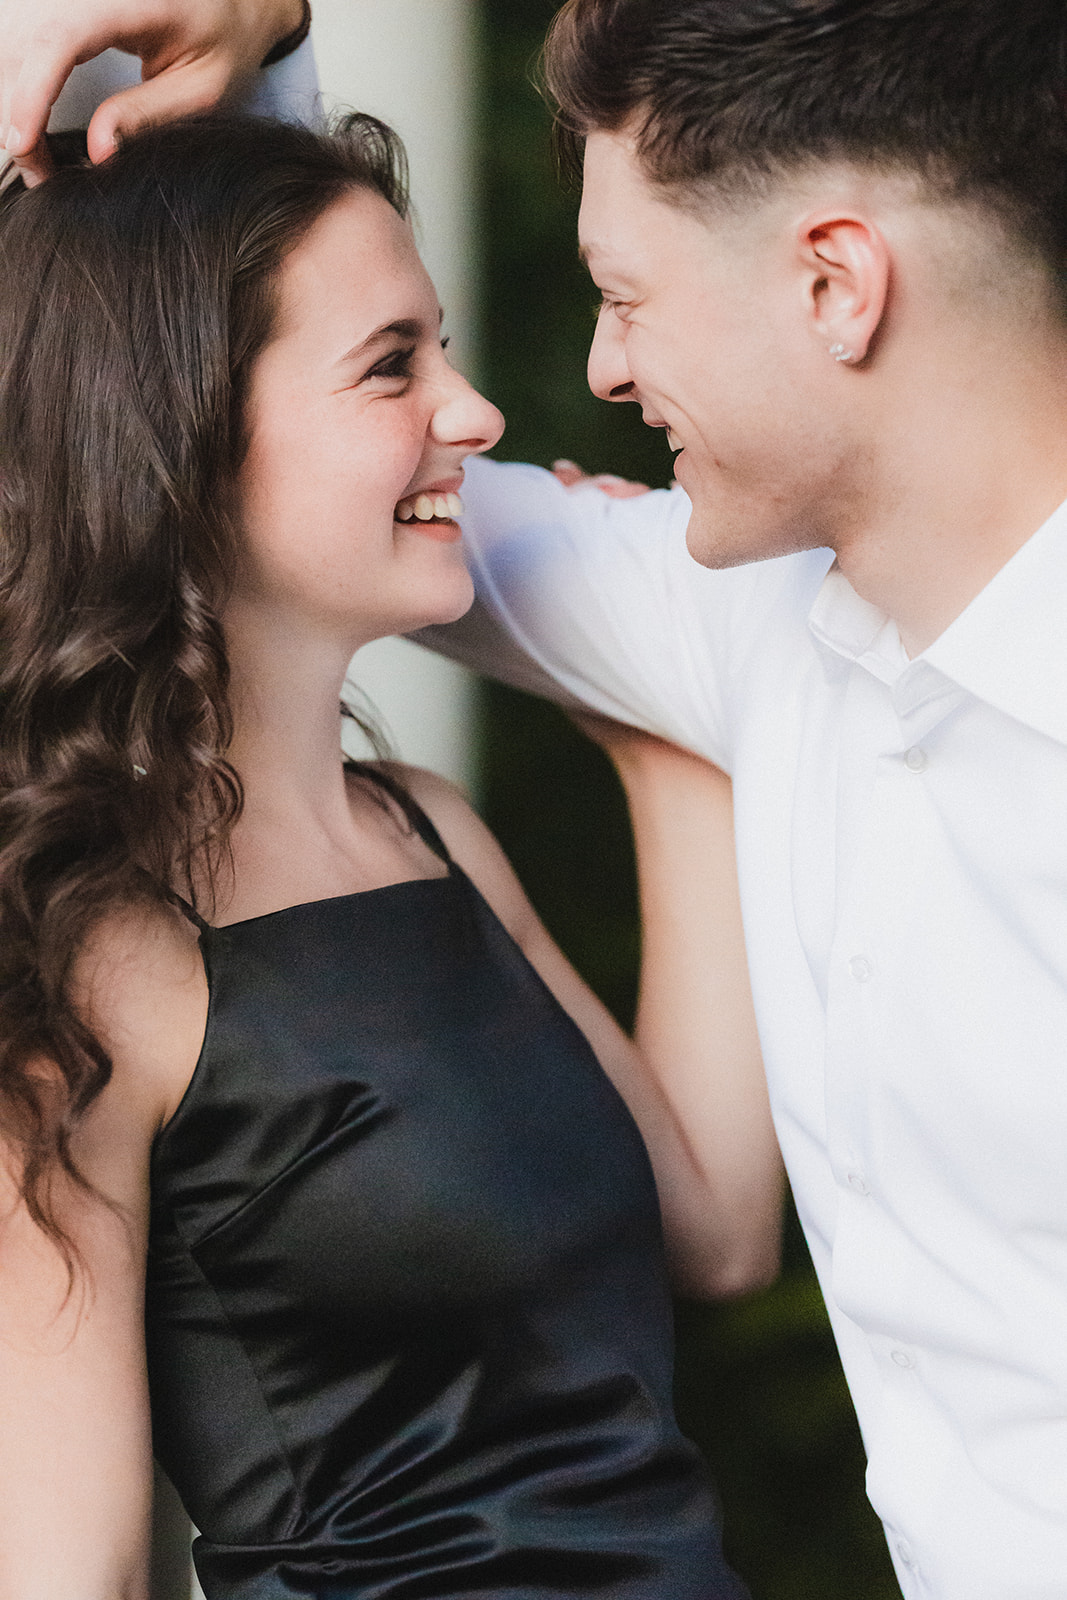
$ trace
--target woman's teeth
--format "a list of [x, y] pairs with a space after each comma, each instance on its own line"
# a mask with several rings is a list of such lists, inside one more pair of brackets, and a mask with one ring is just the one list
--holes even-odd
[[459, 495], [454, 493], [444, 495], [423, 493], [413, 497], [403, 499], [398, 503], [395, 514], [396, 520], [403, 522], [415, 520], [426, 522], [455, 520], [463, 514], [463, 502]]

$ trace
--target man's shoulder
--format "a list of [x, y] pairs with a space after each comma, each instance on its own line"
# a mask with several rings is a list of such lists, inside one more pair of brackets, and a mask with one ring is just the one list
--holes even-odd
[[766, 560], [724, 567], [702, 566], [689, 552], [685, 538], [693, 507], [684, 490], [678, 485], [625, 499], [612, 498], [591, 483], [567, 489], [552, 474], [536, 466], [478, 458], [468, 462], [464, 496], [468, 515], [464, 525], [469, 541], [479, 553], [501, 549], [501, 565], [508, 571], [548, 573], [556, 562], [570, 560], [575, 567], [588, 567], [613, 586], [667, 582], [675, 593], [699, 598], [733, 591], [746, 599], [766, 598], [803, 608], [805, 618], [833, 560], [832, 552], [821, 549], [806, 550]]

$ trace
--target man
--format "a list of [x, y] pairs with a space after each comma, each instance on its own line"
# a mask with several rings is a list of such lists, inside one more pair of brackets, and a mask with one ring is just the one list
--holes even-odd
[[1062, 1147], [1067, 1031], [1067, 860], [1060, 818], [1067, 795], [1067, 514], [1067, 334], [1060, 273], [1067, 168], [1062, 7], [978, 4], [577, 3], [558, 22], [547, 59], [565, 122], [586, 138], [582, 244], [605, 301], [590, 364], [592, 386], [607, 399], [634, 401], [683, 448], [675, 471], [694, 501], [688, 547], [708, 567], [777, 558], [733, 571], [691, 572], [681, 545], [689, 508], [681, 494], [615, 507], [567, 500], [524, 468], [468, 497], [486, 608], [570, 695], [699, 748], [733, 773], [750, 962], [777, 1126], [871, 1454], [869, 1484], [906, 1594], [952, 1600], [1061, 1596], [1067, 1589], [1067, 1271]]
[[555, 24], [546, 61], [564, 126], [584, 148], [582, 247], [604, 300], [589, 366], [593, 388], [607, 400], [639, 402], [648, 423], [669, 428], [682, 492], [612, 506], [520, 467], [471, 474], [467, 527], [485, 612], [464, 653], [494, 670], [510, 670], [487, 617], [525, 652], [511, 675], [533, 683], [530, 660], [568, 696], [686, 743], [732, 772], [750, 967], [776, 1125], [864, 1431], [870, 1485], [906, 1596], [953, 1600], [1051, 1600], [1067, 1593], [1067, 1206], [1062, 1133], [1067, 1117], [1067, 480], [1067, 15], [1061, 2], [1019, 6], [1000, 0], [669, 0], [572, 0]]
[[471, 470], [468, 531], [484, 601], [456, 652], [691, 746], [732, 772], [750, 962], [777, 1126], [870, 1452], [869, 1484], [908, 1600], [1051, 1600], [1067, 1591], [1067, 1218], [1061, 1136], [1067, 1110], [1067, 658], [1062, 621], [1067, 588], [1067, 358], [1063, 265], [1067, 243], [1067, 51], [1062, 0], [671, 0], [571, 0], [552, 34], [548, 64], [564, 122], [584, 145], [583, 249], [605, 298], [589, 371], [604, 398], [635, 401], [678, 445], [681, 491], [616, 504], [523, 467]]

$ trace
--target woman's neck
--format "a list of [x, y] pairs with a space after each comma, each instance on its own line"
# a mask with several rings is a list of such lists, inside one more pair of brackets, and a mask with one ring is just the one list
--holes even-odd
[[427, 873], [428, 862], [374, 796], [354, 794], [341, 762], [339, 697], [349, 661], [359, 641], [313, 631], [305, 623], [293, 628], [253, 607], [234, 603], [225, 618], [235, 732], [228, 756], [242, 781], [246, 805], [232, 836], [233, 882], [220, 887], [218, 921], [238, 920], [304, 901], [376, 887]]
[[224, 620], [231, 681], [234, 735], [229, 757], [241, 777], [250, 805], [282, 807], [288, 812], [327, 813], [338, 805], [344, 794], [339, 737], [339, 699], [348, 664], [360, 640], [338, 637], [334, 632], [292, 625], [273, 611], [236, 600], [229, 605]]

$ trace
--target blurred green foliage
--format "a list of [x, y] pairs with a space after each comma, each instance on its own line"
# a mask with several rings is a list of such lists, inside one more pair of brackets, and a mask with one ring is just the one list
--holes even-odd
[[[677, 1398], [683, 1426], [707, 1454], [723, 1498], [728, 1552], [759, 1600], [899, 1600], [880, 1526], [865, 1500], [861, 1444], [818, 1291], [795, 1217], [787, 1223], [785, 1272], [772, 1291], [721, 1307], [679, 1305]], [[501, 455], [548, 465], [558, 455], [657, 484], [669, 478], [670, 460], [662, 435], [644, 428], [635, 406], [606, 406], [589, 395], [583, 376], [596, 296], [576, 254], [577, 195], [561, 190], [550, 151], [547, 115], [531, 80], [554, 0], [482, 0], [486, 73], [481, 133], [488, 310], [482, 367], [486, 389], [510, 419]], [[606, 760], [553, 709], [505, 689], [490, 686], [484, 693], [482, 788], [484, 808], [548, 925], [587, 978], [624, 1021], [632, 1011], [638, 944], [634, 876], [624, 803]]]

